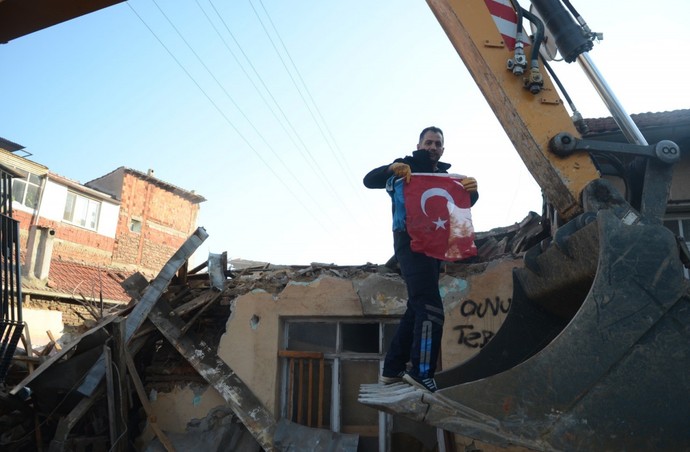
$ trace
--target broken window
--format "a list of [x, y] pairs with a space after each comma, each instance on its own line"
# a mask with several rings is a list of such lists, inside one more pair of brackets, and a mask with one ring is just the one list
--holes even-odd
[[63, 220], [76, 225], [92, 230], [96, 230], [98, 226], [98, 221], [100, 212], [101, 202], [95, 200], [81, 195], [68, 190], [66, 203], [63, 215]]
[[[282, 415], [291, 421], [305, 425], [329, 429], [336, 432], [353, 433], [360, 435], [359, 451], [379, 451], [379, 425], [386, 425], [382, 421], [385, 414], [357, 402], [361, 384], [376, 383], [385, 353], [397, 325], [395, 320], [368, 320], [355, 321], [351, 319], [315, 320], [291, 320], [285, 322], [284, 350], [279, 353], [283, 360], [282, 383]], [[319, 372], [319, 356], [323, 363], [323, 378]]]

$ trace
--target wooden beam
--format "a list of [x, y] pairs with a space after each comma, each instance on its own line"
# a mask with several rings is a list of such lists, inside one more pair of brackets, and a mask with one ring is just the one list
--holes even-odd
[[183, 335], [180, 330], [183, 325], [181, 320], [176, 316], [172, 314], [172, 309], [164, 300], [160, 300], [152, 309], [149, 314], [149, 318], [167, 339], [188, 361], [206, 381], [214, 387], [226, 401], [235, 414], [253, 436], [262, 448], [267, 451], [273, 451], [273, 436], [276, 424], [272, 413], [266, 409], [256, 396], [225, 362], [220, 359], [215, 352], [203, 341], [191, 334]]
[[[192, 255], [208, 236], [205, 230], [200, 226], [183, 244], [168, 261], [147, 289], [142, 298], [127, 317], [125, 337], [128, 343], [136, 331], [144, 321], [147, 315], [162, 295], [177, 271]], [[93, 392], [104, 376], [105, 371], [102, 356], [92, 367], [77, 391], [84, 395], [89, 395]]]
[[175, 452], [174, 446], [168, 437], [160, 428], [157, 423], [157, 419], [153, 412], [153, 409], [147, 396], [142, 382], [139, 376], [131, 354], [125, 349], [125, 356], [127, 368], [129, 372], [130, 377], [143, 408], [146, 413], [149, 424], [154, 433], [168, 452]]
[[109, 436], [111, 449], [115, 450], [119, 435], [119, 432], [117, 424], [117, 413], [115, 405], [115, 392], [112, 369], [111, 348], [107, 345], [103, 345], [103, 352], [105, 367], [106, 391], [109, 432]]
[[208, 297], [205, 303], [194, 315], [181, 329], [181, 333], [185, 334], [198, 319], [220, 296], [223, 293], [221, 292], [211, 290], [211, 296]]
[[113, 382], [117, 392], [114, 400], [116, 412], [116, 421], [118, 436], [117, 442], [111, 446], [111, 451], [120, 452], [126, 452], [128, 444], [126, 436], [128, 421], [128, 387], [126, 383], [126, 374], [125, 370], [126, 366], [125, 352], [127, 345], [125, 338], [125, 319], [120, 318], [111, 324], [110, 328], [113, 340], [113, 354], [112, 358], [115, 370], [117, 371]]
[[15, 395], [39, 376], [54, 363], [62, 358], [79, 344], [85, 337], [95, 334], [104, 334], [102, 329], [120, 316], [114, 315], [107, 318], [100, 323], [78, 337], [65, 346], [62, 350], [43, 361], [37, 369], [26, 377], [11, 390], [10, 389], [10, 394]]
[[74, 427], [102, 396], [104, 392], [102, 385], [92, 396], [84, 398], [78, 402], [76, 406], [65, 416], [60, 419], [56, 431], [50, 444], [49, 452], [61, 452], [65, 450], [67, 438]]

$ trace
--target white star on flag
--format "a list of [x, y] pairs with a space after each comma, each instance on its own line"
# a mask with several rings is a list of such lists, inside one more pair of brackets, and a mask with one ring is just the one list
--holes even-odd
[[445, 226], [446, 220], [442, 220], [440, 217], [435, 221], [432, 222], [436, 225], [436, 230], [441, 229], [446, 229]]

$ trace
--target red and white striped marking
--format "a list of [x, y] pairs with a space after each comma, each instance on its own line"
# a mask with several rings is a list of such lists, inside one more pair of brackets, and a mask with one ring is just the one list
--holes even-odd
[[[510, 50], [514, 49], [516, 41], [517, 15], [510, 0], [485, 0], [485, 4], [490, 12], [497, 27], [502, 36], [505, 43]], [[526, 46], [530, 42], [525, 42]]]

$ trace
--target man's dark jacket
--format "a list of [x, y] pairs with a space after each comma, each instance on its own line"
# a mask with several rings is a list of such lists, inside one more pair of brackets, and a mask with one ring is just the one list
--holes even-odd
[[[429, 156], [429, 152], [425, 150], [417, 150], [412, 153], [412, 156], [408, 156], [396, 159], [393, 163], [404, 163], [409, 165], [412, 173], [447, 173], [451, 165], [440, 161], [437, 164], [437, 169], [433, 171], [433, 163]], [[363, 182], [367, 188], [385, 188], [387, 180], [393, 175], [388, 170], [390, 163], [372, 170], [364, 177]], [[470, 192], [471, 205], [475, 204], [479, 197], [478, 192]]]

